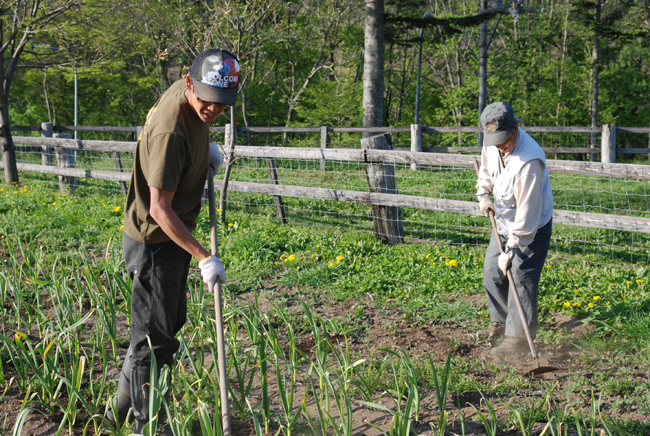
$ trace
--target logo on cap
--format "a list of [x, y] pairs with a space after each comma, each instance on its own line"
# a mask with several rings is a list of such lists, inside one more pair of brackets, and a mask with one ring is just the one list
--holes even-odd
[[486, 127], [487, 133], [494, 133], [498, 128], [498, 122], [494, 121], [496, 122], [490, 122], [486, 124]]
[[236, 59], [225, 59], [225, 61], [219, 53], [206, 58], [201, 67], [201, 83], [219, 88], [235, 88], [238, 86], [240, 77], [240, 66]]

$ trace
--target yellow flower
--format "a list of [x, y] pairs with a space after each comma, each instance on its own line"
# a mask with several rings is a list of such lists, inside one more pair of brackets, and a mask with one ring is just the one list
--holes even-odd
[[17, 195], [18, 193], [16, 190], [13, 194], [13, 195]]
[[0, 188], [0, 192], [3, 192], [5, 189], [6, 188]]
[[291, 261], [295, 260], [295, 255], [291, 254], [288, 258], [289, 261]]
[[432, 262], [431, 264], [432, 266], [436, 265], [436, 262]]
[[594, 306], [594, 304], [593, 303], [589, 303], [588, 306], [589, 308], [593, 308]]
[[437, 255], [439, 256], [440, 257], [444, 256], [445, 255], [441, 253]]
[[569, 302], [565, 302], [564, 305], [565, 308], [569, 308], [571, 305], [571, 303]]
[[121, 208], [120, 206], [116, 206], [114, 207], [113, 208], [113, 212], [118, 212], [122, 209]]
[[637, 281], [635, 282], [640, 284], [645, 282], [642, 280], [635, 280]]
[[634, 282], [630, 281], [626, 281], [626, 284], [631, 284]]
[[120, 230], [123, 230], [124, 225], [121, 225]]
[[284, 259], [285, 255], [286, 254], [282, 254], [280, 257], [280, 260]]
[[599, 296], [594, 296], [593, 299], [595, 301], [599, 300], [601, 297]]
[[556, 299], [554, 302], [554, 304], [556, 304], [562, 300], [560, 299]]
[[446, 260], [446, 265], [449, 266], [457, 266], [458, 264], [459, 263], [455, 260], [448, 260], [447, 262]]
[[427, 259], [432, 255], [429, 253], [430, 254], [426, 254], [428, 255], [424, 258]]
[[228, 226], [231, 227], [233, 226], [233, 223], [229, 223]]
[[56, 201], [52, 203], [52, 205], [56, 205], [58, 203]]
[[334, 264], [334, 262], [329, 262], [329, 267], [332, 267]]
[[336, 257], [336, 262], [339, 263], [340, 261], [344, 260], [344, 257], [339, 255], [339, 256]]
[[576, 296], [579, 296], [581, 291], [580, 290], [576, 290]]
[[218, 212], [222, 212], [224, 210], [220, 208], [221, 209], [217, 209]]
[[544, 267], [549, 268], [550, 268], [550, 265], [547, 265]]
[[577, 307], [581, 307], [582, 302], [581, 304], [581, 302], [576, 302], [572, 304]]

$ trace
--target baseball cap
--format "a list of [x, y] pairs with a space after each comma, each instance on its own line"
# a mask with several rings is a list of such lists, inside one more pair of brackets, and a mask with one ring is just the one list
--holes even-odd
[[237, 97], [237, 91], [240, 79], [241, 67], [236, 57], [227, 51], [220, 49], [209, 49], [200, 53], [193, 62], [189, 72], [193, 83], [194, 91], [197, 97], [204, 101], [225, 104], [232, 106], [236, 103]]
[[484, 139], [485, 146], [495, 145], [499, 145], [505, 142], [510, 134], [514, 126], [521, 121], [515, 117], [513, 108], [510, 104], [503, 102], [494, 102], [486, 107], [483, 111], [480, 117], [481, 126], [483, 127]]

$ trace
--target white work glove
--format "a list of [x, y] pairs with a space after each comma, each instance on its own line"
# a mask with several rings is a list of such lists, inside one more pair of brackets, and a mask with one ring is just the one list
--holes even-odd
[[209, 164], [213, 170], [213, 174], [216, 175], [219, 169], [223, 162], [223, 157], [220, 150], [218, 144], [215, 142], [210, 143], [209, 160]]
[[484, 214], [487, 217], [489, 217], [489, 210], [493, 210], [492, 211], [496, 216], [496, 210], [494, 204], [491, 199], [490, 199], [488, 194], [483, 194], [485, 195], [478, 196], [478, 200], [480, 209], [480, 212]]
[[199, 265], [203, 279], [203, 280], [207, 288], [207, 292], [212, 293], [214, 292], [214, 288], [218, 280], [222, 284], [226, 282], [226, 278], [225, 269], [220, 259], [213, 255], [199, 262]]
[[504, 275], [507, 275], [507, 271], [511, 268], [512, 262], [518, 248], [513, 248], [506, 245], [504, 252], [499, 255], [498, 262], [498, 266]]

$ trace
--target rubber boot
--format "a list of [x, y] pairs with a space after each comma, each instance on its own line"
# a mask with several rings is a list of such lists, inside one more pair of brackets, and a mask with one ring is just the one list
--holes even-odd
[[[131, 347], [129, 347], [122, 368], [119, 379], [118, 386], [115, 396], [111, 400], [113, 408], [109, 408], [106, 415], [110, 422], [116, 422], [116, 418], [113, 412], [115, 409], [117, 412], [117, 421], [119, 426], [121, 427], [127, 419], [128, 413], [131, 408], [131, 386], [130, 379], [132, 370], [131, 355]], [[129, 416], [129, 422], [133, 422], [133, 416]]]
[[[151, 418], [149, 409], [150, 389], [150, 369], [145, 367], [139, 369], [133, 367], [131, 379], [131, 398], [135, 422], [133, 430], [133, 434], [143, 434], [144, 428], [149, 422]], [[159, 419], [157, 426], [157, 435], [174, 435], [167, 423], [167, 419]], [[164, 401], [169, 402], [171, 395], [171, 389], [167, 389], [164, 395]], [[158, 411], [159, 417], [166, 417], [164, 405], [161, 404], [160, 410]]]

